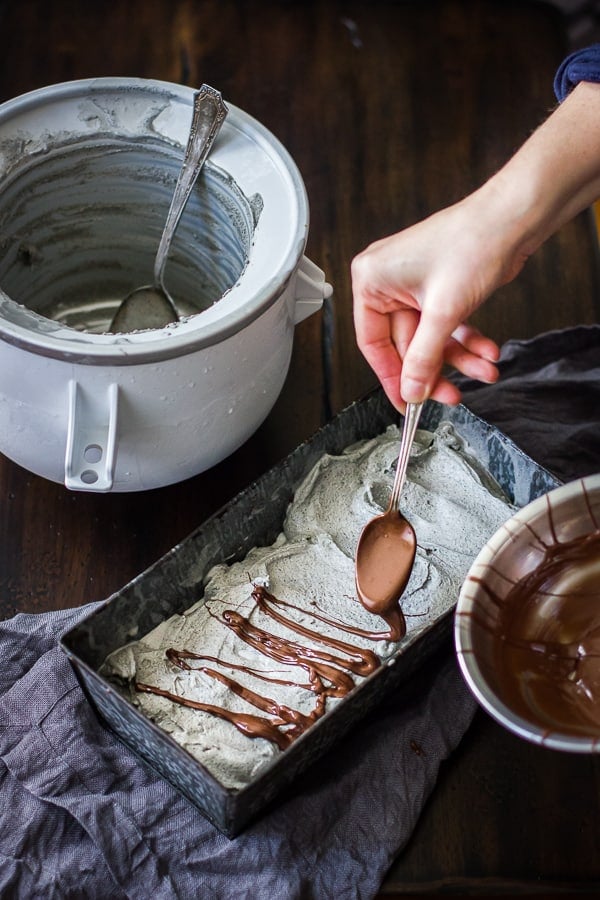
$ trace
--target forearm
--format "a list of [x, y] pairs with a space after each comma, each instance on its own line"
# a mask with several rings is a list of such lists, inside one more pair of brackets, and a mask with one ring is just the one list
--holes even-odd
[[402, 400], [415, 402], [431, 396], [443, 402], [458, 402], [458, 390], [440, 374], [444, 361], [470, 377], [492, 382], [497, 376], [498, 346], [475, 332], [468, 324], [470, 316], [490, 294], [516, 276], [529, 256], [558, 228], [600, 197], [600, 83], [581, 82], [503, 167], [480, 188], [456, 204], [401, 232], [372, 244], [354, 259], [352, 269], [357, 341], [393, 403], [400, 407]]
[[511, 250], [515, 269], [561, 226], [600, 197], [600, 85], [582, 82], [533, 134], [503, 168], [480, 189], [478, 201], [489, 206], [496, 219], [504, 225], [507, 252]]

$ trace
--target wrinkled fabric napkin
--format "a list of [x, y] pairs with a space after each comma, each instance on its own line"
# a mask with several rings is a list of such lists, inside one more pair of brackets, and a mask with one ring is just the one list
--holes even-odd
[[[469, 725], [476, 706], [461, 678], [449, 645], [431, 664], [302, 777], [298, 784], [275, 808], [233, 841], [222, 836], [192, 805], [137, 759], [97, 720], [57, 642], [57, 637], [90, 611], [89, 607], [40, 615], [20, 614], [0, 625], [0, 895], [9, 898], [102, 898], [154, 898], [214, 898], [218, 900], [317, 900], [374, 897], [393, 858], [405, 844], [435, 783], [440, 763], [453, 751]], [[565, 480], [600, 469], [600, 326], [551, 333], [527, 342], [510, 342], [504, 347], [499, 385], [485, 386], [459, 378], [468, 407], [509, 434], [525, 451]]]

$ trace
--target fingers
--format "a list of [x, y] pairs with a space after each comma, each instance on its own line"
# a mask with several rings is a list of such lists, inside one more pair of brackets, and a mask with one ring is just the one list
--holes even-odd
[[[456, 395], [456, 390], [446, 381], [439, 379], [443, 364], [449, 365], [468, 377], [487, 383], [494, 383], [500, 376], [496, 365], [501, 351], [496, 343], [465, 322], [453, 328], [454, 323], [450, 317], [423, 312], [413, 337], [402, 356], [403, 360], [401, 383], [401, 396], [405, 402], [419, 402], [431, 396], [437, 399]], [[442, 402], [453, 402], [445, 398]]]
[[447, 336], [454, 323], [449, 319], [442, 322], [415, 309], [398, 308], [392, 313], [382, 313], [362, 304], [355, 307], [355, 325], [360, 349], [381, 383], [387, 396], [395, 407], [403, 411], [406, 402], [419, 402], [430, 397], [442, 403], [453, 405], [460, 402], [461, 394], [457, 387], [441, 375], [443, 364], [449, 365], [466, 376], [487, 383], [494, 383], [499, 375], [496, 364], [500, 353], [499, 346], [468, 323], [461, 323]]
[[493, 363], [497, 362], [500, 356], [500, 349], [497, 343], [483, 334], [477, 329], [467, 323], [461, 323], [455, 330], [452, 335], [459, 343], [476, 355]]
[[404, 355], [403, 361], [400, 392], [404, 401], [418, 403], [432, 396], [442, 368], [447, 342], [457, 323], [442, 316], [421, 314], [417, 327]]
[[418, 313], [414, 310], [401, 309], [389, 314], [383, 314], [364, 304], [356, 304], [354, 312], [355, 327], [358, 345], [364, 357], [379, 379], [390, 402], [402, 412], [405, 408], [400, 393], [400, 381], [403, 355], [411, 340], [418, 323]]
[[398, 235], [373, 245], [355, 259], [352, 266], [355, 330], [359, 348], [379, 379], [388, 397], [397, 408], [403, 410], [405, 402], [420, 402], [430, 397], [444, 403], [454, 404], [460, 401], [460, 390], [440, 374], [445, 363], [467, 376], [488, 383], [496, 381], [499, 373], [496, 365], [500, 352], [496, 343], [468, 324], [465, 319], [481, 304], [481, 297], [473, 292], [474, 279], [457, 278], [446, 257], [443, 275], [426, 276], [428, 263], [416, 252], [409, 252], [417, 231], [413, 229], [408, 249], [400, 253], [396, 242], [407, 239], [407, 235]]
[[499, 372], [496, 364], [500, 355], [500, 349], [496, 343], [482, 334], [475, 328], [466, 324], [462, 324], [455, 330], [446, 347], [444, 356], [445, 362], [453, 367], [466, 376], [487, 383], [494, 383], [499, 378]]

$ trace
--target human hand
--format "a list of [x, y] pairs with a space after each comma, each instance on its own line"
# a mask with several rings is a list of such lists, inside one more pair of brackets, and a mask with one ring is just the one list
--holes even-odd
[[463, 201], [401, 232], [372, 244], [352, 261], [355, 329], [359, 348], [375, 372], [391, 402], [401, 410], [408, 401], [417, 402], [429, 397], [451, 405], [460, 401], [460, 391], [440, 372], [446, 363], [468, 376], [490, 383], [497, 379], [498, 345], [468, 323], [468, 318], [495, 288], [514, 276], [523, 263], [507, 249], [504, 256], [497, 229], [489, 210], [482, 209], [484, 197], [472, 195]]
[[460, 202], [399, 233], [372, 244], [352, 261], [355, 327], [358, 345], [380, 380], [391, 402], [401, 410], [406, 402], [417, 402], [429, 397], [451, 404], [460, 401], [460, 391], [440, 373], [445, 363], [473, 378], [488, 382], [497, 380], [498, 345], [468, 324], [469, 317], [493, 291], [516, 276], [529, 256], [558, 228], [600, 197], [600, 84], [581, 82], [503, 167], [480, 188]]

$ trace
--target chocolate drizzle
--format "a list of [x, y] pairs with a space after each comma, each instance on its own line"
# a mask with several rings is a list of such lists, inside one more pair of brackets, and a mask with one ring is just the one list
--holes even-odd
[[[139, 692], [152, 693], [184, 706], [206, 712], [228, 721], [247, 736], [264, 738], [284, 749], [326, 713], [327, 698], [342, 698], [355, 687], [354, 676], [365, 677], [380, 667], [381, 662], [375, 653], [334, 637], [324, 635], [296, 621], [282, 612], [282, 608], [299, 611], [347, 633], [373, 640], [388, 640], [389, 634], [364, 630], [304, 609], [274, 596], [263, 585], [253, 585], [252, 596], [256, 608], [265, 616], [283, 626], [300, 639], [279, 636], [252, 623], [249, 618], [232, 609], [226, 609], [219, 615], [211, 613], [221, 623], [235, 633], [238, 638], [263, 656], [301, 671], [305, 676], [300, 680], [286, 680], [238, 662], [229, 662], [183, 649], [169, 648], [166, 652], [167, 662], [184, 671], [196, 670], [215, 680], [265, 715], [245, 714], [232, 711], [222, 706], [204, 703], [137, 680], [134, 688]], [[314, 706], [309, 713], [303, 713], [263, 695], [242, 684], [222, 669], [244, 673], [266, 682], [302, 689], [315, 694]], [[315, 646], [305, 646], [301, 638], [308, 638]]]

